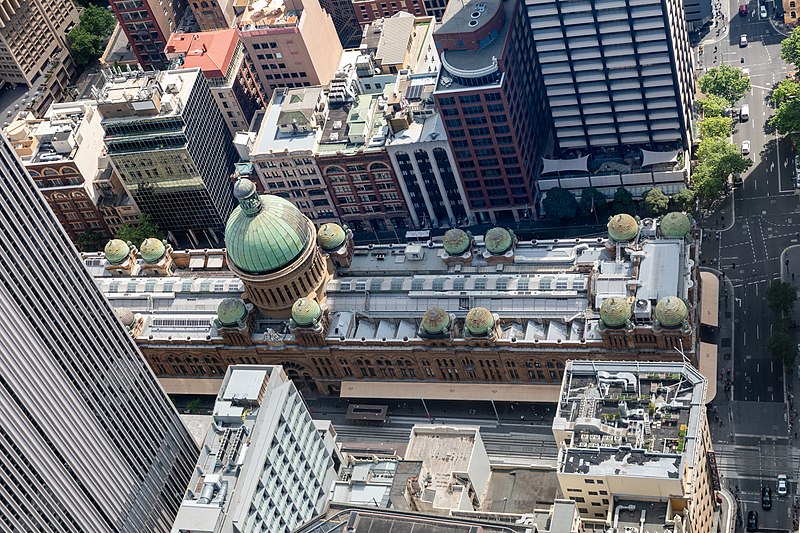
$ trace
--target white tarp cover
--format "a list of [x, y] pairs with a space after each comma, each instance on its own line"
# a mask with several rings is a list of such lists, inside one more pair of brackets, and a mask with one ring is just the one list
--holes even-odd
[[673, 162], [677, 162], [678, 151], [660, 152], [646, 150], [642, 149], [643, 158], [642, 167], [662, 163]]
[[588, 163], [589, 155], [573, 159], [550, 159], [542, 158], [544, 165], [542, 172], [542, 174], [565, 171], [581, 171], [588, 172]]

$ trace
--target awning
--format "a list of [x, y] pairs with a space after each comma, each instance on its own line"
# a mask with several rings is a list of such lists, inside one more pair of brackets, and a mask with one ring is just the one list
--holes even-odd
[[190, 257], [190, 262], [189, 267], [190, 269], [203, 268], [205, 264], [205, 255], [195, 255]]
[[705, 376], [708, 381], [707, 392], [705, 402], [709, 403], [715, 398], [716, 394], [718, 359], [718, 348], [716, 344], [700, 342], [699, 351], [699, 371]]
[[700, 279], [701, 298], [700, 305], [701, 309], [700, 320], [700, 324], [718, 327], [719, 303], [719, 280], [717, 276], [710, 272], [700, 272]]
[[642, 149], [643, 158], [642, 167], [662, 163], [673, 162], [677, 162], [678, 151], [659, 152], [655, 151], [650, 151]]
[[159, 382], [167, 394], [205, 395], [217, 395], [224, 379], [220, 378], [179, 378], [159, 377]]
[[207, 268], [222, 268], [223, 264], [223, 255], [209, 255], [207, 263]]
[[542, 158], [543, 163], [544, 165], [541, 174], [545, 174], [550, 173], [566, 171], [579, 171], [588, 172], [588, 161], [589, 155], [572, 159], [550, 159]]
[[341, 385], [341, 398], [382, 398], [404, 400], [413, 400], [417, 399], [434, 400], [488, 401], [557, 403], [562, 385], [506, 384], [438, 383], [404, 382], [343, 381]]

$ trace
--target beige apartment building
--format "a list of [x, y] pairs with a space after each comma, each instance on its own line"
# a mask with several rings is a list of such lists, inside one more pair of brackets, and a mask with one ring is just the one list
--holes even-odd
[[317, 0], [256, 0], [251, 2], [237, 21], [239, 36], [250, 59], [265, 99], [270, 98], [274, 87], [299, 88], [319, 85], [327, 86], [335, 74], [342, 50], [331, 16], [322, 9]]
[[0, 5], [0, 82], [5, 83], [23, 84], [36, 90], [31, 99], [33, 112], [39, 116], [53, 102], [59, 100], [75, 73], [74, 63], [69, 53], [66, 38], [68, 31], [78, 23], [78, 12], [71, 0], [1, 0]]
[[643, 530], [703, 533], [712, 533], [716, 511], [715, 490], [719, 490], [719, 479], [716, 471], [705, 406], [707, 379], [689, 364], [678, 362], [649, 362], [569, 361], [566, 365], [556, 414], [553, 424], [553, 433], [559, 449], [557, 475], [562, 494], [577, 503], [582, 520], [593, 522], [604, 522], [614, 532], [633, 527]]

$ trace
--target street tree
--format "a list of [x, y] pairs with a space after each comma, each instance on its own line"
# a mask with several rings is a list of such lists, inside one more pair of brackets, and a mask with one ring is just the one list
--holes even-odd
[[797, 296], [796, 288], [792, 284], [778, 280], [773, 280], [767, 289], [766, 296], [768, 307], [777, 314], [782, 317], [787, 316], [792, 312]]
[[707, 206], [711, 204], [722, 196], [725, 184], [727, 178], [711, 170], [710, 166], [701, 164], [697, 166], [692, 174], [692, 180], [691, 185], [695, 198], [702, 204]]
[[790, 36], [784, 39], [781, 43], [781, 57], [785, 62], [793, 64], [796, 68], [800, 68], [800, 33], [798, 30], [800, 28], [796, 27], [792, 32]]
[[751, 90], [750, 80], [743, 72], [741, 68], [733, 67], [729, 65], [723, 65], [710, 68], [699, 80], [699, 86], [702, 92], [708, 95], [716, 95], [726, 100], [729, 106], [733, 105], [746, 94]]
[[721, 116], [725, 115], [726, 110], [729, 105], [728, 101], [724, 98], [713, 94], [709, 94], [705, 98], [698, 100], [705, 118]]
[[608, 219], [609, 213], [607, 198], [598, 189], [591, 187], [587, 187], [582, 190], [579, 205], [579, 213], [581, 217], [588, 218], [593, 218], [598, 221], [604, 221]]
[[126, 224], [119, 228], [115, 237], [138, 246], [146, 239], [152, 237], [159, 239], [164, 239], [164, 232], [154, 223], [149, 215], [142, 213], [136, 225]]
[[80, 15], [80, 27], [85, 31], [91, 34], [104, 38], [110, 36], [114, 29], [117, 23], [116, 17], [110, 10], [90, 4], [84, 8]]
[[543, 201], [543, 207], [546, 214], [558, 220], [566, 220], [575, 218], [578, 210], [578, 203], [574, 195], [567, 190], [556, 186], [555, 188], [548, 190]]
[[776, 106], [780, 106], [785, 102], [792, 100], [800, 96], [800, 83], [791, 78], [786, 78], [776, 85], [771, 94], [771, 100]]
[[672, 197], [673, 201], [680, 210], [685, 211], [690, 211], [693, 209], [695, 200], [695, 192], [688, 188], [687, 188], [680, 191]]
[[620, 187], [615, 192], [612, 204], [612, 210], [613, 214], [618, 214], [625, 213], [633, 215], [635, 214], [635, 203], [632, 194], [627, 189]]
[[800, 131], [800, 99], [784, 100], [777, 108], [774, 115], [769, 119], [768, 124], [782, 134]]
[[648, 191], [643, 198], [646, 209], [653, 215], [657, 216], [667, 213], [669, 206], [669, 198], [661, 189], [656, 187]]
[[732, 119], [725, 116], [714, 116], [704, 118], [699, 124], [701, 138], [714, 137], [728, 137], [730, 134], [732, 126]]
[[737, 147], [724, 138], [714, 137], [704, 138], [697, 149], [696, 155], [701, 165], [706, 165], [712, 174], [720, 174], [724, 179], [734, 173], [739, 173], [749, 168], [752, 164], [752, 160], [743, 156]]
[[782, 361], [787, 368], [793, 368], [797, 355], [797, 345], [792, 339], [788, 332], [781, 330], [774, 330], [770, 335], [767, 344], [768, 350], [776, 357]]

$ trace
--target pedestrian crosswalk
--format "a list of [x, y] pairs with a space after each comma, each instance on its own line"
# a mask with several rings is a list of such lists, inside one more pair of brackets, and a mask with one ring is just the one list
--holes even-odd
[[800, 467], [800, 450], [781, 444], [765, 443], [758, 446], [747, 446], [716, 443], [714, 448], [718, 470], [728, 476], [743, 479], [761, 479], [772, 478], [782, 473], [794, 477]]

